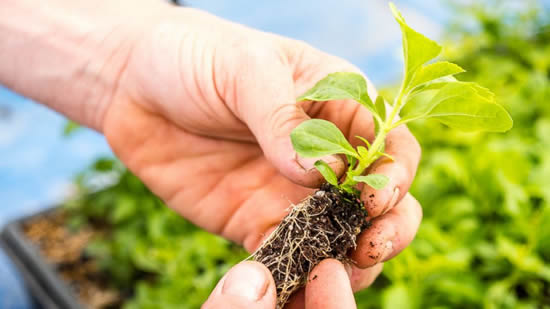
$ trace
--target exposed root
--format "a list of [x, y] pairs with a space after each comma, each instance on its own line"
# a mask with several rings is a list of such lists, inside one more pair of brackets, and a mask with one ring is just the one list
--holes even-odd
[[349, 262], [347, 255], [349, 249], [356, 247], [356, 237], [364, 229], [368, 227], [366, 220], [367, 213], [362, 204], [356, 196], [340, 191], [331, 185], [325, 184], [314, 194], [293, 207], [273, 233], [265, 240], [260, 248], [252, 255], [253, 259], [262, 263], [271, 271], [276, 284], [278, 297], [277, 307], [282, 308], [294, 292], [305, 285], [309, 274], [314, 267], [326, 258], [334, 258], [344, 262]]

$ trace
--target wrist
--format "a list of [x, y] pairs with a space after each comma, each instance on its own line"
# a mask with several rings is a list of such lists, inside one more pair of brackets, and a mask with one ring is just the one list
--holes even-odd
[[75, 121], [95, 129], [101, 131], [104, 114], [117, 91], [118, 81], [133, 47], [139, 39], [147, 18], [152, 18], [156, 11], [167, 7], [164, 3], [156, 1], [141, 1], [139, 5], [132, 1], [55, 1], [41, 2], [22, 0], [7, 1], [0, 4], [0, 83], [22, 94], [54, 109]]

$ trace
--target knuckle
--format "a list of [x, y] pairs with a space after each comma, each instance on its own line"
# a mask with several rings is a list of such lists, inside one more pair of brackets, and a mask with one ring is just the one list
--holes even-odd
[[246, 38], [242, 38], [234, 41], [232, 47], [238, 49], [238, 55], [241, 60], [236, 63], [236, 64], [242, 73], [254, 72], [268, 65], [276, 64], [281, 61], [281, 54], [275, 44], [268, 40], [258, 40]]

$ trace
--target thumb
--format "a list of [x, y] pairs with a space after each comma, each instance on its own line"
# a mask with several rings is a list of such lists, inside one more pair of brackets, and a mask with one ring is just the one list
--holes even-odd
[[290, 136], [293, 129], [310, 118], [296, 102], [295, 96], [294, 83], [290, 69], [282, 64], [279, 65], [272, 65], [268, 68], [263, 68], [262, 72], [248, 71], [240, 80], [240, 84], [237, 88], [242, 117], [255, 136], [267, 159], [284, 175], [292, 181], [303, 186], [317, 187], [324, 181], [321, 175], [314, 167], [314, 163], [318, 160], [322, 160], [331, 166], [337, 175], [341, 175], [345, 168], [343, 160], [338, 156], [332, 155], [316, 158], [301, 158], [292, 147]]
[[237, 309], [274, 309], [276, 306], [276, 291], [274, 282], [268, 269], [262, 264], [257, 262], [245, 261], [233, 267], [219, 282], [207, 301], [202, 307], [202, 309], [216, 309], [220, 308]]

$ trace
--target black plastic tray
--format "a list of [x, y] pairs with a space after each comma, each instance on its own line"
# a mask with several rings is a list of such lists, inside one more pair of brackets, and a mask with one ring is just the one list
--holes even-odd
[[0, 244], [19, 270], [23, 278], [35, 301], [42, 307], [48, 309], [84, 309], [84, 306], [80, 304], [76, 297], [69, 287], [58, 275], [54, 267], [48, 263], [41, 255], [39, 250], [24, 234], [22, 230], [22, 224], [27, 220], [53, 212], [56, 208], [52, 208], [32, 216], [13, 221], [4, 226], [0, 235]]

